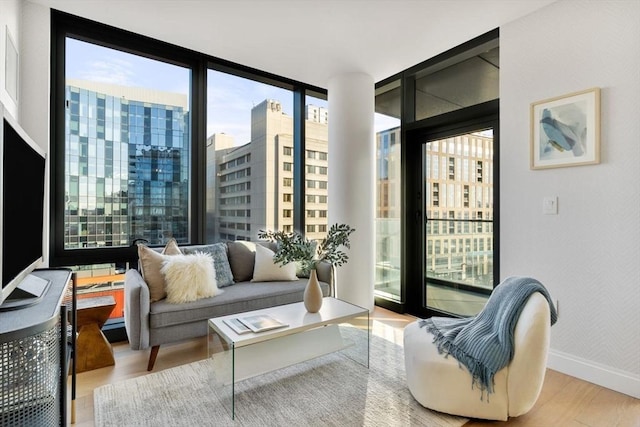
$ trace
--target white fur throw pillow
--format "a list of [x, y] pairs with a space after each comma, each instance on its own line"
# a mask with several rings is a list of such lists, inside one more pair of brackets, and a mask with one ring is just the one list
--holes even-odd
[[214, 296], [222, 292], [217, 286], [215, 276], [214, 263], [212, 257], [208, 254], [198, 252], [191, 255], [176, 255], [169, 257], [163, 262], [163, 266], [161, 270], [165, 277], [165, 284], [167, 295], [167, 302], [172, 303], [183, 303]]
[[296, 272], [297, 266], [295, 262], [288, 263], [283, 265], [279, 263], [275, 263], [273, 259], [275, 253], [271, 250], [261, 245], [256, 244], [255, 262], [252, 282], [279, 281], [286, 281], [297, 280]]

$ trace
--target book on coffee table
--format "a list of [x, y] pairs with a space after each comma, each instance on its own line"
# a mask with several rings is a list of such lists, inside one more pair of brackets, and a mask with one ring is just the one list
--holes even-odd
[[259, 315], [245, 316], [229, 319], [225, 319], [224, 322], [233, 329], [236, 333], [241, 334], [249, 332], [260, 332], [289, 326], [267, 314], [261, 314]]
[[232, 318], [230, 319], [223, 319], [224, 323], [232, 329], [238, 334], [243, 334], [248, 333], [253, 331], [250, 329], [236, 318]]

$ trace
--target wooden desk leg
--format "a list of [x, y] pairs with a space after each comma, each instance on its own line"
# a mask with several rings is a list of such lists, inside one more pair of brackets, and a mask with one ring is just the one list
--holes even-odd
[[89, 324], [81, 327], [77, 339], [77, 349], [76, 354], [78, 355], [77, 364], [77, 372], [83, 372], [108, 366], [111, 366], [115, 364], [112, 347], [103, 334], [97, 324]]

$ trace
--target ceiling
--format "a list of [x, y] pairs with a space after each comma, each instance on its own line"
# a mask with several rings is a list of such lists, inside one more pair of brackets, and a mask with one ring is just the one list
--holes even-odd
[[475, 37], [550, 4], [557, 0], [82, 0], [28, 0], [35, 3], [101, 22], [291, 79], [326, 88], [330, 77], [346, 73], [363, 72], [371, 75], [374, 81], [379, 81]]

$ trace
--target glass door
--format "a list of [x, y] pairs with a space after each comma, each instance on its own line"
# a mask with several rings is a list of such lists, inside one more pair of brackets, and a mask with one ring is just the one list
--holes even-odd
[[427, 137], [422, 141], [424, 197], [423, 215], [424, 223], [424, 270], [423, 305], [428, 311], [461, 316], [475, 315], [482, 309], [495, 283], [494, 266], [495, 233], [494, 220], [494, 137], [493, 126], [468, 132], [434, 139]]
[[374, 292], [376, 305], [422, 317], [437, 315], [467, 315], [476, 313], [482, 308], [499, 275], [498, 213], [499, 81], [499, 33], [496, 29], [376, 84], [375, 110], [376, 141], [377, 147], [376, 277]]

